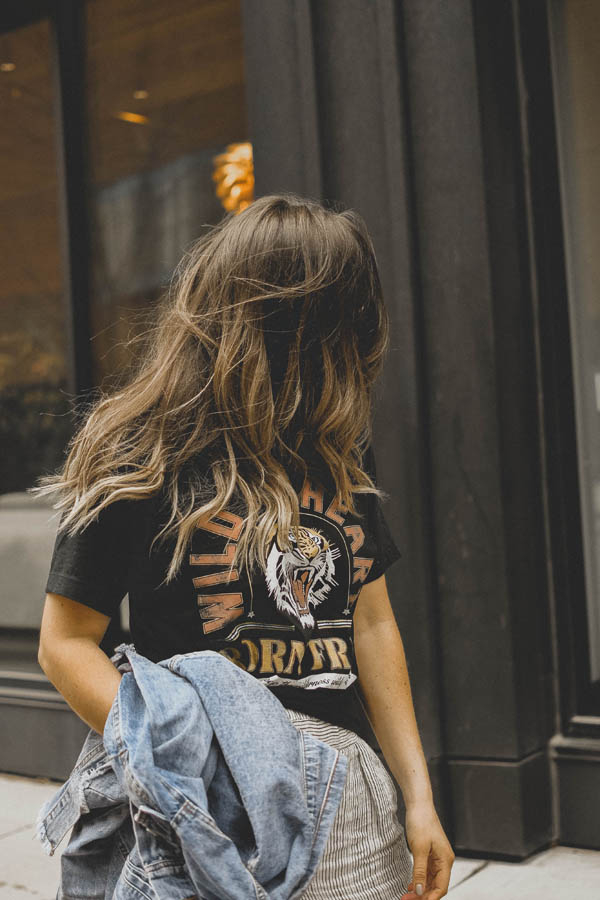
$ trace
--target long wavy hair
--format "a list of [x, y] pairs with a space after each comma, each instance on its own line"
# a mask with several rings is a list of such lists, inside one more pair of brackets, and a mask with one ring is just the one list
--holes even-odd
[[310, 446], [320, 456], [335, 484], [339, 500], [356, 513], [355, 493], [385, 495], [362, 467], [365, 451], [371, 441], [371, 393], [387, 350], [389, 327], [373, 245], [364, 220], [354, 209], [338, 211], [290, 192], [258, 198], [240, 214], [228, 213], [187, 249], [157, 303], [148, 312], [148, 328], [129, 343], [142, 342], [127, 371], [109, 390], [102, 387], [80, 404], [75, 416], [80, 416], [59, 471], [38, 477], [31, 494], [59, 496], [52, 508], [64, 511], [58, 529], [73, 535], [98, 517], [101, 510], [116, 501], [143, 499], [163, 490], [170, 516], [151, 542], [175, 539], [165, 583], [176, 577], [198, 523], [240, 502], [245, 522], [231, 566], [265, 567], [268, 539], [276, 533], [281, 549], [291, 548], [290, 531], [299, 527], [299, 502], [288, 473], [293, 469], [308, 474], [303, 448]]

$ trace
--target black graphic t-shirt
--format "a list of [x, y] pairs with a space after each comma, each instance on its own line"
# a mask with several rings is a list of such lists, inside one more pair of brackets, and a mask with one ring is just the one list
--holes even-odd
[[[378, 498], [371, 494], [355, 495], [358, 515], [350, 513], [334, 495], [334, 483], [324, 465], [310, 462], [308, 478], [292, 482], [299, 498], [300, 528], [291, 534], [292, 550], [281, 550], [274, 533], [268, 540], [266, 570], [254, 574], [250, 582], [245, 572], [229, 568], [244, 524], [243, 516], [232, 508], [202, 522], [192, 536], [189, 553], [176, 578], [162, 586], [173, 548], [149, 544], [164, 522], [164, 497], [160, 493], [148, 499], [117, 501], [102, 511], [94, 522], [74, 538], [59, 534], [56, 539], [45, 591], [60, 594], [113, 617], [127, 593], [129, 597], [131, 639], [140, 653], [157, 662], [178, 653], [209, 649], [223, 653], [235, 663], [265, 682], [284, 705], [350, 729], [370, 740], [370, 730], [357, 689], [358, 669], [354, 651], [353, 614], [362, 585], [378, 578], [401, 555], [391, 535]], [[374, 455], [369, 447], [363, 465], [377, 484]]]

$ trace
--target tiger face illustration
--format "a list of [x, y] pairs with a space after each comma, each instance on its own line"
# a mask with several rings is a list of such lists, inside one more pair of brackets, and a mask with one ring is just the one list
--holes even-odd
[[267, 557], [266, 580], [270, 596], [274, 598], [278, 609], [306, 636], [310, 634], [316, 625], [311, 609], [317, 606], [326, 599], [332, 587], [338, 584], [334, 577], [335, 571], [334, 560], [340, 556], [340, 550], [330, 542], [318, 531], [301, 525], [296, 534], [293, 529], [289, 532], [292, 549], [283, 551], [278, 545], [276, 534], [272, 535], [270, 548]]

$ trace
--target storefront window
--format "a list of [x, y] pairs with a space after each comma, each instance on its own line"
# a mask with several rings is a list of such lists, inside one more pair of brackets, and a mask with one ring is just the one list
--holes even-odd
[[86, 4], [87, 112], [91, 178], [92, 252], [92, 291], [90, 303], [94, 381], [97, 385], [130, 361], [125, 341], [143, 326], [143, 312], [165, 288], [185, 247], [202, 235], [204, 226], [218, 221], [225, 211], [215, 191], [213, 158], [230, 143], [247, 141], [241, 11], [239, 0], [206, 3], [184, 0], [171, 4], [141, 0], [91, 0]]
[[551, 9], [556, 106], [567, 266], [580, 480], [586, 574], [586, 602], [590, 656], [589, 661], [592, 683], [600, 680], [600, 115], [597, 107], [600, 94], [600, 5], [594, 0], [554, 0]]
[[61, 259], [56, 149], [54, 87], [51, 59], [51, 33], [47, 19], [31, 25], [0, 34], [0, 112], [2, 124], [2, 177], [0, 181], [0, 215], [3, 226], [0, 235], [0, 446], [0, 495], [25, 491], [42, 471], [51, 471], [60, 463], [70, 428], [69, 404], [67, 397], [67, 320]]

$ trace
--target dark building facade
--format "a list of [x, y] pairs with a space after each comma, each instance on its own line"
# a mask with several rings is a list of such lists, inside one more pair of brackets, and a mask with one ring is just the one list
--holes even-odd
[[[380, 479], [390, 495], [388, 515], [404, 557], [388, 574], [390, 594], [405, 644], [417, 714], [440, 815], [457, 853], [520, 859], [553, 843], [600, 848], [600, 809], [589, 798], [600, 793], [600, 441], [600, 308], [596, 288], [600, 147], [594, 102], [600, 88], [600, 16], [597, 5], [581, 0], [451, 0], [243, 0], [242, 5], [206, 3], [206, 11], [229, 7], [222, 23], [238, 18], [245, 107], [213, 141], [250, 140], [253, 150], [257, 196], [286, 189], [359, 210], [373, 235], [392, 327], [391, 349], [376, 399], [375, 434]], [[89, 175], [89, 148], [85, 144], [85, 97], [73, 89], [73, 66], [85, 69], [84, 4], [38, 4], [33, 18], [47, 16], [55, 54], [60, 161], [64, 278], [71, 343], [68, 383], [76, 394], [97, 383], [90, 351], [89, 287], [93, 258], [89, 208], [80, 202], [78, 188]], [[59, 697], [25, 661], [35, 641], [34, 623], [9, 619], [1, 621], [0, 714], [13, 737], [0, 752], [0, 769], [61, 777], [68, 771], [83, 729]], [[10, 530], [24, 485], [10, 486], [0, 498], [0, 518]], [[49, 740], [43, 754], [35, 747], [40, 728]]]

